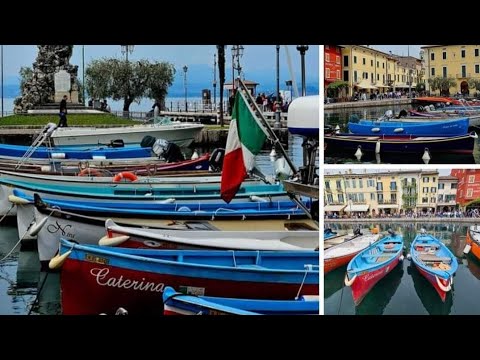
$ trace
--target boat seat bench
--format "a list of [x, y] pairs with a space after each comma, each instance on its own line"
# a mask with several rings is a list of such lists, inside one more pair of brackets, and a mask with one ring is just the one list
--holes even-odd
[[447, 257], [440, 257], [433, 254], [421, 254], [420, 252], [419, 256], [418, 256], [421, 261], [428, 262], [439, 262], [437, 261], [449, 263], [453, 260], [451, 258]]

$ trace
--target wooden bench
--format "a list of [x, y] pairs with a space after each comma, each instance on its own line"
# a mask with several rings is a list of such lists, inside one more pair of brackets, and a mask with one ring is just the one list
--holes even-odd
[[449, 263], [453, 260], [451, 258], [447, 257], [440, 257], [436, 255], [432, 254], [424, 254], [420, 253], [418, 256], [419, 259], [424, 262], [442, 262]]

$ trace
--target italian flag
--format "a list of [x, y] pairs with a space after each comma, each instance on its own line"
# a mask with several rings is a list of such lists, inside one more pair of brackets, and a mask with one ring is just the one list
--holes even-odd
[[255, 158], [262, 148], [267, 135], [263, 127], [259, 124], [253, 111], [248, 104], [242, 92], [237, 90], [226, 145], [225, 157], [223, 163], [221, 183], [221, 196], [224, 201], [228, 203], [234, 198], [243, 181], [246, 177], [248, 172], [254, 168]]

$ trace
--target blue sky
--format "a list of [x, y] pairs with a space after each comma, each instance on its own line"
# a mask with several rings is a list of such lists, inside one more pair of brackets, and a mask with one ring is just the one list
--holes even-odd
[[409, 51], [411, 57], [412, 56], [419, 58], [420, 56], [420, 47], [425, 45], [368, 45], [376, 49], [384, 52], [389, 53], [389, 51], [392, 51], [392, 54], [404, 56], [407, 56]]
[[[214, 53], [216, 53], [216, 45], [137, 45], [128, 60], [144, 59], [167, 61], [173, 63], [177, 71], [174, 84], [172, 89], [183, 89], [183, 66], [187, 65], [189, 69], [187, 73], [187, 82], [193, 89], [200, 88], [212, 88]], [[260, 82], [260, 90], [271, 90], [275, 89], [276, 63], [276, 52], [275, 45], [244, 45], [245, 49], [241, 63], [246, 79]], [[4, 45], [4, 83], [8, 85], [18, 83], [18, 73], [21, 66], [31, 66], [37, 56], [37, 47], [33, 45]], [[120, 45], [85, 45], [85, 64], [89, 64], [90, 60], [105, 57], [123, 57]], [[319, 48], [316, 44], [309, 48], [306, 54], [306, 84], [318, 87], [319, 71]], [[280, 48], [280, 88], [285, 89], [285, 81], [291, 78], [288, 69], [284, 46]], [[300, 56], [295, 45], [288, 45], [298, 86], [301, 87]], [[71, 63], [79, 66], [79, 78], [82, 79], [82, 45], [74, 46]], [[226, 81], [231, 81], [231, 45], [227, 45], [226, 56]]]

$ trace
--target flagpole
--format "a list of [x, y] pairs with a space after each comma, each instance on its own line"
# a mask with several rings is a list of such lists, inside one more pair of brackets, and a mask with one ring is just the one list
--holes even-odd
[[248, 89], [239, 76], [237, 79], [248, 97], [250, 101], [254, 106], [256, 110], [257, 114], [259, 114], [263, 126], [267, 131], [270, 136], [270, 138], [278, 148], [283, 155], [294, 174], [297, 175], [298, 171], [294, 164], [288, 156], [280, 141], [274, 132], [270, 127], [262, 112], [252, 97]]

